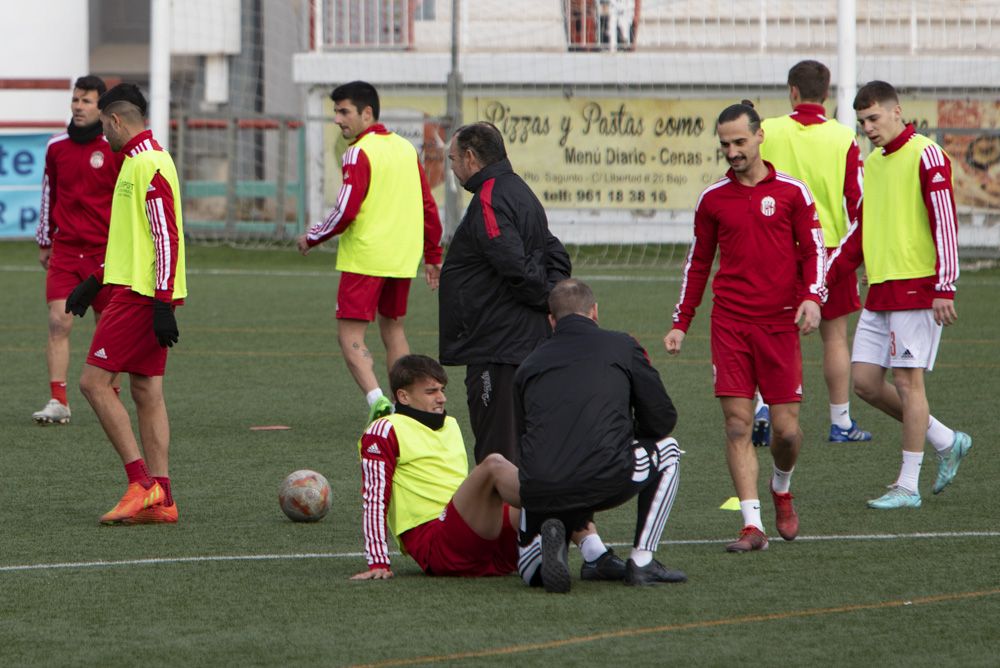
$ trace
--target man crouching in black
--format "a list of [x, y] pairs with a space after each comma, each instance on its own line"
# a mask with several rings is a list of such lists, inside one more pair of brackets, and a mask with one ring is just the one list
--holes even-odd
[[598, 308], [592, 290], [584, 282], [571, 278], [555, 285], [548, 300], [554, 335], [535, 349], [520, 366], [515, 376], [517, 410], [524, 428], [520, 441], [519, 479], [522, 504], [519, 571], [526, 584], [543, 585], [546, 591], [563, 593], [570, 590], [566, 537], [587, 527], [596, 511], [615, 508], [638, 494], [636, 533], [624, 580], [628, 586], [687, 581], [684, 572], [668, 569], [653, 558], [676, 494], [679, 477], [680, 448], [670, 434], [676, 423], [676, 411], [656, 370], [651, 365], [642, 347], [630, 335], [598, 328]]

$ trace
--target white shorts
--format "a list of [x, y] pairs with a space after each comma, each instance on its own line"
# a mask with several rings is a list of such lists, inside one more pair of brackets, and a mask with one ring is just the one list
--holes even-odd
[[859, 318], [853, 344], [852, 362], [868, 363], [887, 368], [923, 368], [932, 371], [941, 337], [942, 327], [934, 321], [933, 309], [898, 311], [871, 311], [863, 309]]

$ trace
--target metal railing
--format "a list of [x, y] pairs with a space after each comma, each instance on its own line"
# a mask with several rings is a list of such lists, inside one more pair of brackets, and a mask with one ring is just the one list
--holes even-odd
[[185, 232], [195, 237], [223, 239], [258, 238], [275, 240], [290, 239], [305, 229], [306, 196], [305, 185], [305, 127], [299, 119], [242, 115], [238, 117], [202, 114], [195, 117], [183, 115], [171, 122], [173, 136], [172, 151], [177, 167], [185, 210]]
[[[755, 2], [732, 0], [647, 0], [643, 5], [642, 19], [639, 24], [638, 47], [646, 50], [704, 48], [716, 50], [745, 49], [770, 52], [806, 48], [817, 51], [837, 51], [837, 0], [759, 0]], [[943, 3], [930, 0], [857, 0], [857, 49], [862, 54], [938, 52], [1000, 50], [1000, 41], [993, 28], [1000, 27], [1000, 3], [995, 0], [968, 0]]]
[[[692, 49], [778, 51], [805, 47], [819, 52], [837, 50], [838, 0], [539, 0], [534, 6], [517, 4], [517, 8], [529, 7], [530, 19], [515, 13], [505, 17], [502, 28], [519, 47], [546, 50], [618, 51], [626, 50], [663, 51]], [[857, 43], [859, 53], [1000, 52], [1000, 36], [993, 30], [1000, 27], [1000, 0], [857, 0]], [[449, 24], [451, 19], [450, 3], [437, 2], [437, 12], [423, 12], [423, 0], [312, 0], [313, 49], [318, 50], [357, 49], [447, 51], [449, 30], [437, 29], [415, 34], [414, 21]], [[463, 43], [467, 50], [509, 50], [509, 45], [497, 46], [498, 17], [510, 0], [462, 0], [465, 16], [462, 21]], [[526, 19], [534, 25], [551, 23], [553, 30], [518, 31], [518, 22]]]
[[568, 46], [570, 50], [602, 51], [634, 50], [637, 31], [640, 20], [641, 0], [564, 0], [563, 12], [567, 27]]
[[413, 45], [413, 24], [419, 0], [315, 0], [312, 13], [313, 45], [316, 49], [337, 48], [406, 49]]

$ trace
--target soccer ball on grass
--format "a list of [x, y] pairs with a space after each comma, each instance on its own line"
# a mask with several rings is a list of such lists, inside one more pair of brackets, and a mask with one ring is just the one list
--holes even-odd
[[304, 469], [293, 472], [282, 483], [279, 492], [279, 501], [282, 511], [292, 520], [298, 522], [314, 522], [323, 518], [330, 509], [332, 500], [330, 486], [325, 477], [319, 473], [311, 470]]

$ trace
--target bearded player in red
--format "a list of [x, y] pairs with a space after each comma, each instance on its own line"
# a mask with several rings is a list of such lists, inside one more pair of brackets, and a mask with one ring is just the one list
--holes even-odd
[[775, 507], [777, 532], [787, 541], [797, 537], [799, 521], [788, 489], [803, 437], [798, 421], [802, 392], [802, 364], [799, 335], [812, 333], [820, 324], [820, 306], [825, 297], [824, 277], [825, 247], [813, 197], [805, 183], [776, 170], [761, 158], [759, 148], [764, 139], [760, 118], [752, 106], [747, 103], [728, 106], [717, 119], [719, 142], [731, 169], [701, 194], [695, 210], [694, 239], [686, 262], [680, 296], [673, 315], [674, 326], [663, 340], [668, 353], [677, 355], [702, 298], [717, 250], [721, 261], [713, 282], [714, 302], [711, 325], [711, 346], [716, 395], [720, 399], [725, 421], [727, 462], [741, 506], [744, 527], [739, 538], [725, 548], [732, 553], [767, 549], [768, 543], [761, 519], [758, 489], [758, 459], [751, 442], [755, 387], [771, 407], [773, 437], [771, 491]]

